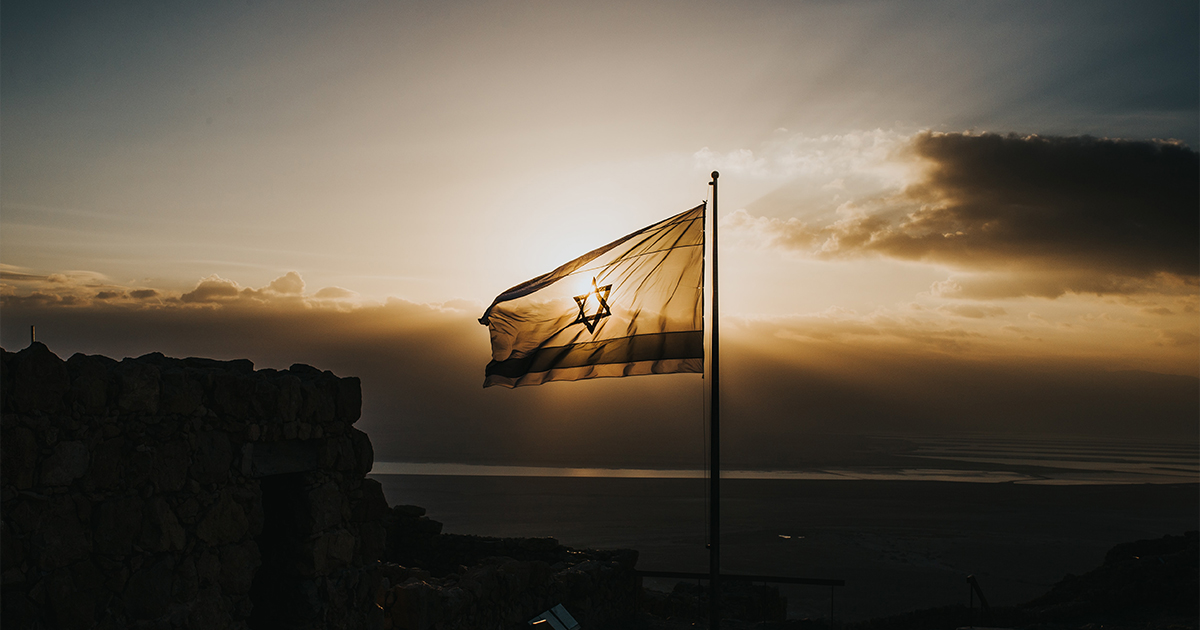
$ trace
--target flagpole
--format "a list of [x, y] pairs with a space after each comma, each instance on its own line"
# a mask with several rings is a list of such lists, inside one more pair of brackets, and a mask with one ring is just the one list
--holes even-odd
[[718, 630], [720, 623], [720, 448], [719, 417], [720, 413], [719, 394], [719, 324], [718, 273], [718, 171], [712, 171], [712, 199], [712, 282], [710, 387], [710, 515], [710, 595], [710, 630]]

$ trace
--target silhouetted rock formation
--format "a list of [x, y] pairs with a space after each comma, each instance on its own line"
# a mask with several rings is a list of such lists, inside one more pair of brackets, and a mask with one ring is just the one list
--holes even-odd
[[970, 625], [994, 626], [1035, 630], [1061, 630], [1081, 628], [1104, 628], [1113, 630], [1151, 628], [1195, 629], [1200, 627], [1200, 553], [1197, 530], [1182, 535], [1118, 544], [1110, 550], [1101, 566], [1080, 576], [1067, 575], [1044, 595], [1022, 606], [993, 608], [988, 613], [959, 606], [920, 610], [901, 615], [854, 624], [850, 628], [860, 630], [948, 630]]
[[1044, 595], [1022, 607], [1041, 621], [1067, 621], [1086, 620], [1107, 625], [1159, 621], [1190, 620], [1194, 628], [1200, 615], [1200, 549], [1197, 530], [1181, 535], [1119, 544], [1107, 553], [1103, 565], [1081, 576], [1068, 575]]
[[77, 354], [65, 362], [36, 342], [16, 354], [2, 350], [2, 395], [0, 496], [3, 627], [349, 628], [377, 626], [378, 559], [384, 552], [387, 506], [378, 482], [365, 478], [374, 458], [368, 437], [352, 427], [361, 412], [360, 382], [298, 364], [286, 371], [255, 370], [248, 360], [169, 359], [158, 353], [121, 361]]

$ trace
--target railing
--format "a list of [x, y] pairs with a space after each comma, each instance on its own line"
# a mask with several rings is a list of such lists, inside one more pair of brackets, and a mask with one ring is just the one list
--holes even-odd
[[[739, 581], [744, 582], [825, 586], [830, 586], [830, 629], [834, 623], [834, 588], [845, 586], [845, 581], [840, 579], [809, 578], [721, 573], [721, 581]], [[642, 578], [661, 578], [703, 581], [708, 581], [710, 574], [671, 571], [635, 570], [639, 591], [641, 587]]]

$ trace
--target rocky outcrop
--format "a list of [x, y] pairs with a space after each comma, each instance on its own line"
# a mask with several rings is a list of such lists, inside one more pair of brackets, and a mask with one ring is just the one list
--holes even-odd
[[287, 370], [255, 370], [248, 360], [171, 359], [157, 353], [123, 361], [77, 354], [64, 361], [36, 342], [17, 354], [0, 350], [2, 360], [0, 438], [0, 578], [3, 627], [353, 628], [378, 626], [378, 562], [387, 544], [383, 519], [389, 512], [378, 482], [365, 478], [374, 457], [368, 437], [353, 428], [361, 409], [360, 382], [298, 364]]
[[1067, 575], [1045, 594], [1024, 605], [997, 607], [984, 610], [959, 605], [915, 611], [901, 615], [862, 622], [846, 626], [852, 630], [945, 630], [977, 625], [1033, 630], [1074, 630], [1082, 628], [1107, 628], [1117, 630], [1156, 628], [1195, 630], [1200, 623], [1200, 532], [1189, 531], [1180, 536], [1168, 535], [1158, 538], [1118, 544], [1109, 551], [1102, 565], [1082, 575]]
[[1167, 535], [1161, 538], [1119, 544], [1110, 550], [1101, 566], [1080, 576], [1068, 575], [1044, 595], [1022, 607], [1040, 621], [1071, 621], [1086, 619], [1108, 625], [1151, 621], [1160, 623], [1185, 621], [1195, 624], [1200, 615], [1200, 532], [1190, 531], [1180, 536]]

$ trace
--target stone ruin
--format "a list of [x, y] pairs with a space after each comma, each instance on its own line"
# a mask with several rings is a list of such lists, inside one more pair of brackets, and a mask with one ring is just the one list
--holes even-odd
[[3, 352], [0, 474], [0, 574], [2, 625], [7, 628], [173, 627], [178, 628], [367, 628], [383, 624], [376, 600], [386, 535], [382, 519], [389, 511], [379, 483], [366, 477], [374, 458], [368, 436], [352, 427], [361, 412], [361, 383], [304, 365], [255, 371], [251, 362], [167, 358], [158, 353], [121, 361], [78, 353], [64, 362], [39, 342], [17, 353]]
[[636, 610], [635, 551], [576, 551], [549, 539], [502, 539], [446, 534], [416, 506], [388, 506], [379, 482], [366, 477], [374, 460], [368, 436], [352, 427], [361, 411], [361, 383], [304, 365], [255, 371], [250, 360], [172, 359], [157, 353], [123, 360], [77, 354], [64, 361], [39, 342], [19, 352], [0, 351], [0, 626], [7, 628], [168, 628], [207, 629], [318, 628], [431, 630], [522, 629], [533, 616], [561, 602], [589, 629], [624, 627]]

